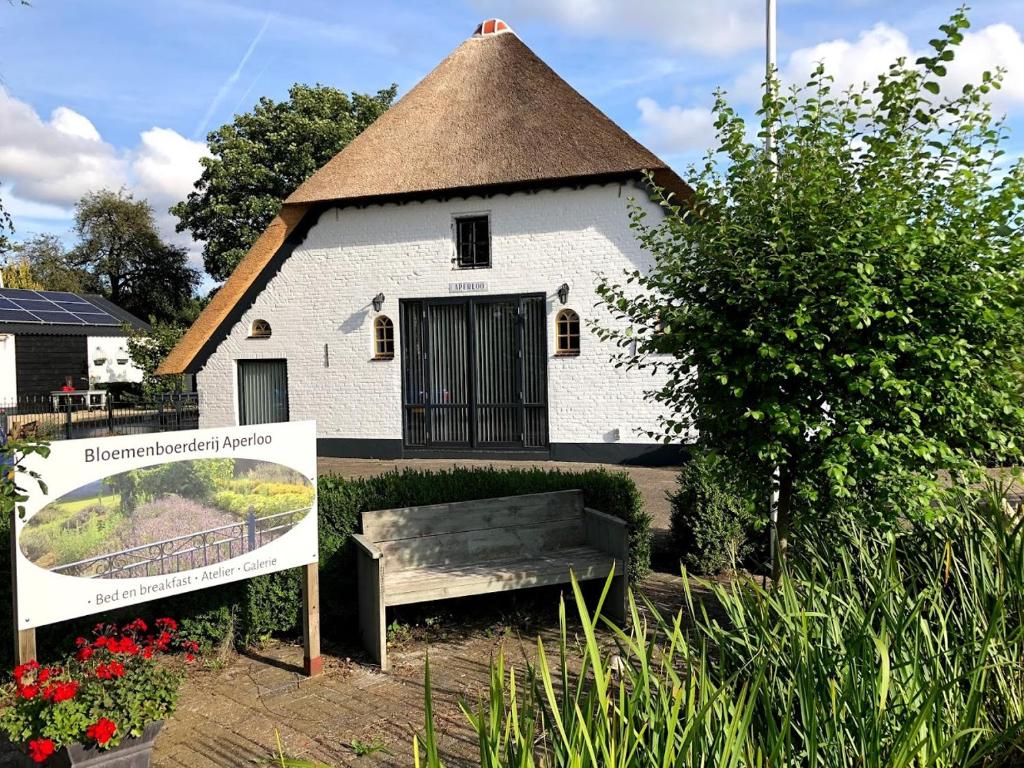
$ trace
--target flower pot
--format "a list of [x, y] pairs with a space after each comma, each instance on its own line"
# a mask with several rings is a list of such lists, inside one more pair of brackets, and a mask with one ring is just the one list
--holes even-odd
[[[158, 721], [145, 726], [143, 736], [124, 739], [117, 747], [108, 750], [100, 749], [93, 745], [87, 746], [77, 743], [66, 746], [57, 751], [43, 764], [41, 768], [149, 768], [156, 737], [164, 722]], [[22, 753], [22, 761], [19, 765], [40, 768], [40, 764], [34, 762], [26, 755]]]

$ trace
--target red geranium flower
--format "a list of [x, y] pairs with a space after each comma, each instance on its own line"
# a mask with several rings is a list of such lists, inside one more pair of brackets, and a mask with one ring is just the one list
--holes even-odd
[[33, 699], [39, 692], [39, 685], [35, 684], [30, 685], [18, 685], [18, 692], [24, 699]]
[[55, 744], [51, 739], [45, 738], [40, 738], [29, 741], [28, 748], [29, 755], [34, 762], [41, 763], [47, 760], [55, 751]]
[[91, 739], [95, 740], [98, 744], [103, 745], [110, 741], [117, 729], [116, 724], [104, 717], [102, 717], [86, 729], [86, 736]]
[[100, 648], [107, 646], [111, 639], [106, 636], [100, 635], [102, 636], [97, 637], [93, 644], [95, 647]]
[[124, 667], [122, 663], [117, 661], [113, 661], [108, 664], [99, 664], [96, 669], [96, 674], [99, 679], [106, 680], [121, 677], [124, 673]]
[[138, 618], [123, 627], [123, 631], [128, 632], [146, 632], [148, 628], [144, 620]]
[[39, 667], [39, 663], [34, 660], [19, 665], [14, 668], [13, 674], [16, 681], [21, 682], [27, 673], [37, 670]]
[[75, 639], [76, 646], [80, 648], [88, 644], [88, 640], [85, 638], [80, 636]]
[[95, 651], [90, 647], [86, 646], [87, 647], [83, 647], [77, 652], [76, 657], [79, 661], [86, 661], [92, 657]]
[[158, 628], [169, 631], [176, 631], [178, 627], [177, 623], [173, 618], [157, 618], [155, 623]]
[[51, 700], [56, 703], [68, 700], [74, 697], [77, 692], [79, 684], [73, 680], [66, 682], [58, 682], [45, 688], [43, 692], [44, 699]]
[[37, 683], [44, 683], [50, 678], [51, 674], [51, 670], [47, 668], [43, 667], [39, 671], [37, 678]]

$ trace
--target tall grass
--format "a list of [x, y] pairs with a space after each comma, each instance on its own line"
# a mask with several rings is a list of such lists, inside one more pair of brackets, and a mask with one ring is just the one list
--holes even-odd
[[[574, 583], [581, 642], [576, 644], [562, 605], [560, 639], [554, 659], [539, 640], [536, 659], [519, 672], [500, 655], [492, 664], [489, 696], [477, 705], [462, 705], [479, 740], [480, 763], [484, 768], [543, 766], [780, 768], [954, 768], [1024, 765], [1024, 521], [1006, 513], [994, 497], [983, 504], [964, 496], [953, 513], [934, 523], [887, 533], [854, 530], [840, 537], [804, 532], [803, 557], [792, 563], [778, 585], [766, 588], [751, 580], [708, 586], [712, 599], [696, 603], [684, 573], [685, 609], [675, 616], [663, 616], [646, 600], [642, 611], [633, 600], [631, 629], [610, 628], [614, 642], [601, 641], [600, 602], [591, 613]], [[426, 730], [414, 743], [414, 762], [433, 768], [443, 764], [428, 705]]]

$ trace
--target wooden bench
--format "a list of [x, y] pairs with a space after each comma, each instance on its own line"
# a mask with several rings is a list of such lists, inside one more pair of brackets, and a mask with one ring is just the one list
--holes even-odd
[[584, 507], [582, 491], [573, 490], [368, 512], [362, 515], [363, 533], [356, 535], [360, 630], [365, 647], [385, 672], [388, 668], [386, 641], [386, 607], [569, 582], [571, 570], [580, 581], [606, 578], [614, 568], [615, 576], [603, 612], [617, 622], [626, 620], [628, 541], [626, 523], [621, 519]]

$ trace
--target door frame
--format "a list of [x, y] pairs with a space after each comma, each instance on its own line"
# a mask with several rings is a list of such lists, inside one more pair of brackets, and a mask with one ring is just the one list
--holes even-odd
[[[401, 379], [401, 401], [402, 447], [403, 453], [421, 452], [434, 454], [448, 450], [476, 453], [528, 452], [542, 454], [550, 451], [550, 430], [548, 384], [548, 316], [547, 295], [543, 292], [525, 292], [521, 293], [476, 294], [436, 297], [412, 297], [399, 299], [399, 348]], [[528, 447], [522, 442], [479, 444], [477, 431], [477, 395], [476, 388], [478, 375], [476, 355], [477, 335], [475, 305], [513, 301], [521, 302], [527, 299], [541, 300], [543, 306], [542, 341], [543, 350], [544, 430], [542, 446]], [[435, 404], [431, 402], [425, 404], [427, 416], [426, 423], [428, 442], [422, 445], [408, 444], [408, 425], [406, 409], [413, 405], [408, 399], [406, 368], [405, 318], [410, 306], [416, 304], [424, 306], [465, 304], [467, 308], [467, 374], [468, 400], [467, 404], [469, 443], [435, 442], [430, 441], [430, 410]], [[516, 376], [524, 393], [523, 325], [517, 321], [516, 330], [519, 355], [516, 364]], [[423, 377], [429, 381], [430, 334], [425, 324], [422, 342], [425, 359]], [[520, 409], [521, 429], [525, 435], [527, 403], [521, 396]]]

